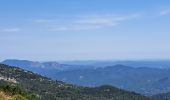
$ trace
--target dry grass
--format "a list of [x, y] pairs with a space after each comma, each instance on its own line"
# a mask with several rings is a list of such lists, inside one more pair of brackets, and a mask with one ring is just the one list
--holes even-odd
[[5, 92], [0, 92], [0, 100], [28, 100], [26, 98], [20, 95], [18, 95], [10, 96], [4, 93]]

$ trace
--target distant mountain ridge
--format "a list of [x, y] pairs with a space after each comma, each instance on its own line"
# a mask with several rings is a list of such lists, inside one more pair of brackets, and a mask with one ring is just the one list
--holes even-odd
[[9, 59], [5, 60], [2, 62], [1, 63], [1, 64], [5, 64], [13, 66], [17, 66], [24, 69], [35, 72], [36, 73], [38, 73], [45, 76], [55, 79], [55, 73], [59, 72], [60, 71], [73, 70], [78, 69], [82, 69], [93, 68], [93, 66], [77, 65], [59, 64], [61, 63], [59, 63], [54, 61], [44, 62], [33, 61], [25, 60], [24, 60]]
[[151, 95], [161, 93], [169, 92], [170, 90], [170, 69], [149, 68], [144, 67], [138, 68], [137, 68], [121, 65], [114, 65], [116, 66], [111, 66], [102, 68], [90, 69], [80, 70], [82, 69], [70, 71], [65, 71], [56, 73], [56, 79], [64, 81], [69, 83], [81, 85], [86, 86], [98, 86], [103, 84], [107, 84], [116, 86], [120, 88], [126, 89], [132, 91], [133, 91], [147, 95]]
[[119, 60], [121, 61], [107, 60], [109, 61], [105, 60], [107, 61], [101, 60], [103, 61], [93, 60], [89, 60], [85, 61], [63, 61], [62, 63], [74, 65], [91, 65], [97, 67], [113, 66], [119, 64], [125, 65], [128, 66], [138, 67], [142, 67], [157, 68], [170, 68], [170, 60], [133, 60], [135, 61], [131, 60], [128, 61], [124, 60], [125, 61], [121, 60], [123, 61]]

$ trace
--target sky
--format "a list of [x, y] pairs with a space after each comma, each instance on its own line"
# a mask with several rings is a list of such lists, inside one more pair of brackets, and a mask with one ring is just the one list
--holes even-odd
[[0, 60], [11, 59], [43, 60], [111, 60], [129, 60], [152, 59], [170, 59], [170, 0], [0, 0]]

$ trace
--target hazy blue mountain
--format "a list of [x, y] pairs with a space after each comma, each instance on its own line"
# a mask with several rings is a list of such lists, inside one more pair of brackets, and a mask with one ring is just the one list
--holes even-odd
[[83, 70], [65, 71], [56, 73], [56, 79], [71, 83], [86, 86], [98, 86], [104, 84], [108, 84], [116, 86], [120, 88], [126, 89], [132, 91], [133, 91], [147, 95], [150, 95], [165, 92], [169, 92], [170, 90], [170, 69], [149, 68], [143, 67], [137, 68], [121, 65], [114, 65], [116, 66], [111, 66], [102, 68], [90, 69]]
[[38, 73], [42, 75], [47, 76], [51, 78], [55, 78], [55, 75], [57, 72], [69, 70], [82, 69], [93, 68], [93, 66], [81, 65], [75, 65], [61, 64], [57, 62], [52, 61], [48, 62], [41, 62], [35, 61], [21, 60], [11, 59], [7, 59], [9, 60], [4, 60], [4, 61], [0, 63], [5, 64], [13, 66], [17, 66], [24, 69], [35, 72], [36, 73]]

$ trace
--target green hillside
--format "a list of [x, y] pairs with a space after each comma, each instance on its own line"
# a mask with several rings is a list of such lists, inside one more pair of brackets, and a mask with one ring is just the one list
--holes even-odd
[[0, 89], [0, 100], [39, 100], [39, 99], [36, 95], [29, 93], [28, 93], [23, 89], [19, 86], [15, 84], [1, 80]]

